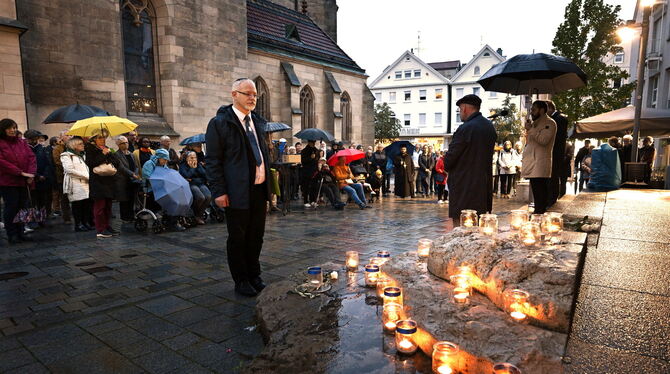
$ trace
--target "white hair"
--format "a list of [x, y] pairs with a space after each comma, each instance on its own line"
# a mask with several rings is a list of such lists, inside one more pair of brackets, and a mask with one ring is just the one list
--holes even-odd
[[235, 80], [232, 85], [232, 91], [234, 91], [238, 90], [243, 83], [248, 82], [250, 82], [255, 88], [255, 82], [252, 80], [248, 78], [239, 78]]
[[165, 135], [163, 136], [161, 136], [160, 139], [161, 142], [167, 140], [171, 140], [171, 138], [169, 136]]
[[127, 138], [125, 136], [121, 135], [117, 137], [115, 141], [118, 146], [121, 143], [128, 142]]
[[633, 138], [632, 135], [628, 134], [627, 134], [623, 136], [623, 139], [626, 140], [631, 140], [632, 142]]

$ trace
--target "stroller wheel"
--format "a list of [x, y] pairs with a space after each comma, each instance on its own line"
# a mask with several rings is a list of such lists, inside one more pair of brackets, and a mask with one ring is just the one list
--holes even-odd
[[155, 220], [152, 226], [152, 230], [154, 234], [159, 234], [165, 231], [165, 227], [161, 221], [159, 220]]
[[148, 225], [147, 221], [140, 218], [139, 218], [134, 221], [134, 225], [135, 229], [139, 232], [146, 232], [148, 227]]
[[181, 217], [180, 219], [182, 226], [186, 227], [187, 228], [195, 227], [197, 224], [195, 220], [195, 217]]

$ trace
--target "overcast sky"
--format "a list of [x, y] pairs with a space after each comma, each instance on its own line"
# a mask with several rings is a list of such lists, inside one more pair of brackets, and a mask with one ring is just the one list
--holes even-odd
[[[504, 56], [511, 57], [517, 54], [537, 52], [550, 52], [553, 39], [558, 26], [563, 20], [565, 7], [570, 0], [412, 0], [338, 0], [338, 45], [369, 74], [368, 84], [378, 76], [406, 50], [417, 47], [417, 37], [420, 31], [420, 43], [419, 57], [426, 62], [457, 60], [466, 63], [487, 43], [495, 49], [502, 48]], [[608, 4], [621, 5], [620, 19], [632, 19], [636, 0], [605, 0]]]

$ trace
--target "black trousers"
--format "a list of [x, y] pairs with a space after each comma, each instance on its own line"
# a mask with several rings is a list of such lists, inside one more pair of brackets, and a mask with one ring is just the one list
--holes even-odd
[[73, 201], [72, 204], [72, 214], [74, 221], [75, 227], [81, 224], [89, 224], [93, 221], [92, 206], [92, 201], [89, 199], [83, 199], [85, 200]]
[[542, 214], [546, 212], [548, 205], [548, 185], [550, 178], [529, 178], [530, 184], [532, 191], [534, 199], [534, 214]]
[[500, 193], [505, 195], [509, 195], [511, 192], [511, 190], [515, 174], [501, 174], [500, 177]]
[[27, 187], [3, 186], [0, 189], [0, 194], [4, 202], [3, 219], [7, 236], [13, 238], [23, 236], [24, 224], [22, 223], [14, 223], [13, 220], [20, 209], [28, 207], [28, 194]]
[[390, 193], [390, 185], [392, 173], [385, 173], [383, 174], [382, 187], [382, 192], [385, 194]]
[[556, 202], [560, 196], [560, 178], [557, 176], [553, 177], [548, 180], [548, 206], [551, 206], [556, 203]]
[[136, 196], [138, 192], [139, 185], [132, 183], [126, 183], [127, 192], [126, 201], [120, 201], [119, 206], [121, 219], [125, 221], [133, 221], [135, 214], [135, 202]]
[[445, 189], [446, 185], [440, 184], [436, 184], [435, 186], [438, 200], [446, 200], [448, 195], [448, 194]]
[[227, 247], [227, 256], [230, 272], [236, 284], [242, 281], [253, 279], [261, 275], [259, 259], [262, 248], [266, 216], [266, 195], [267, 183], [252, 186], [250, 197], [250, 209], [239, 209], [225, 208], [226, 223], [228, 232]]

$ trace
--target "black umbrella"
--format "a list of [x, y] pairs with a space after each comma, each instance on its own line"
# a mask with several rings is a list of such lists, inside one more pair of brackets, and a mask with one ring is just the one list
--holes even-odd
[[96, 116], [110, 116], [110, 113], [98, 107], [78, 104], [74, 104], [57, 109], [50, 114], [43, 122], [45, 123], [69, 123]]
[[477, 81], [487, 91], [503, 92], [516, 95], [529, 94], [551, 93], [553, 94], [584, 86], [587, 81], [587, 76], [579, 67], [567, 58], [543, 53], [527, 54], [517, 55], [505, 61], [495, 65]]
[[288, 125], [283, 123], [277, 122], [267, 122], [265, 126], [265, 132], [270, 133], [279, 132], [289, 130], [292, 128]]
[[400, 155], [401, 151], [400, 152], [401, 147], [406, 147], [408, 152], [411, 156], [414, 152], [415, 148], [409, 141], [395, 141], [388, 146], [383, 149], [388, 159], [393, 160], [399, 155]]
[[303, 140], [314, 141], [320, 140], [328, 142], [333, 142], [334, 138], [330, 133], [324, 130], [316, 128], [308, 128], [300, 131], [294, 135], [295, 137]]
[[201, 143], [205, 143], [205, 135], [206, 134], [202, 133], [183, 139], [179, 144], [181, 145], [185, 145]]

